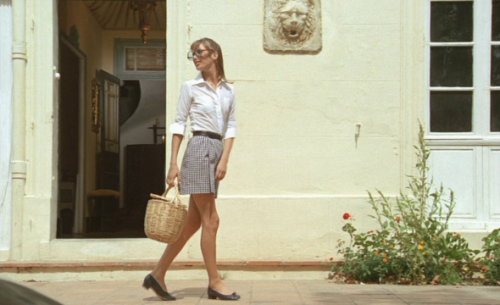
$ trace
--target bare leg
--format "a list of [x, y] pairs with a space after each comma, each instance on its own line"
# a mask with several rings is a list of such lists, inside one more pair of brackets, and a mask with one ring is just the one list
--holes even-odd
[[177, 241], [167, 246], [162, 256], [153, 270], [151, 274], [162, 286], [165, 291], [167, 291], [166, 285], [164, 283], [165, 275], [171, 264], [175, 258], [180, 252], [183, 248], [189, 239], [199, 230], [201, 223], [200, 213], [196, 204], [195, 204], [192, 196], [190, 196], [188, 213], [187, 216], [187, 221], [183, 231]]
[[214, 194], [193, 194], [192, 196], [197, 206], [200, 213], [202, 229], [201, 244], [201, 248], [209, 279], [209, 286], [220, 293], [228, 295], [232, 294], [234, 292], [227, 287], [221, 279], [219, 275], [216, 263], [216, 240], [219, 223], [219, 216], [216, 209], [215, 199]]

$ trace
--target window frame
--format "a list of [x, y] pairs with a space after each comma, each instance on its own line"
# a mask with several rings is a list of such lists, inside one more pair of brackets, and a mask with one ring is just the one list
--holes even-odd
[[166, 53], [166, 40], [160, 39], [149, 39], [147, 44], [144, 44], [141, 39], [115, 39], [115, 61], [114, 74], [122, 80], [154, 79], [166, 79], [166, 69], [163, 71], [130, 71], [126, 70], [126, 49], [129, 48], [139, 49], [140, 48], [165, 48]]
[[[492, 0], [488, 1], [466, 0], [426, 0], [426, 15], [425, 34], [426, 48], [425, 53], [426, 71], [425, 75], [426, 89], [425, 107], [427, 138], [429, 140], [434, 140], [459, 141], [455, 144], [467, 142], [472, 145], [498, 145], [500, 142], [500, 132], [494, 132], [490, 131], [490, 90], [496, 91], [500, 91], [500, 86], [492, 87], [490, 82], [491, 66], [491, 45], [500, 45], [500, 41], [492, 42]], [[472, 91], [473, 100], [472, 113], [472, 132], [431, 132], [430, 127], [430, 96], [432, 91]], [[473, 46], [473, 87], [432, 87], [430, 83], [431, 66], [431, 47], [438, 47], [441, 46]], [[431, 42], [431, 4], [434, 2], [472, 2], [473, 6], [473, 42]]]

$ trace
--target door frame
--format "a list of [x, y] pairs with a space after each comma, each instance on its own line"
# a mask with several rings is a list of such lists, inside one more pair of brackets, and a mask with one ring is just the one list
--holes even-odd
[[[86, 193], [86, 145], [87, 141], [86, 124], [87, 120], [86, 93], [86, 79], [87, 75], [86, 70], [86, 54], [81, 51], [73, 38], [67, 36], [64, 32], [60, 32], [59, 41], [69, 48], [79, 59], [79, 69], [80, 73], [78, 98], [79, 108], [78, 129], [79, 127], [78, 136], [79, 147], [78, 156], [78, 172], [77, 181], [75, 187], [75, 208], [73, 234], [82, 234], [84, 230], [84, 225]], [[58, 103], [60, 103], [60, 95]]]

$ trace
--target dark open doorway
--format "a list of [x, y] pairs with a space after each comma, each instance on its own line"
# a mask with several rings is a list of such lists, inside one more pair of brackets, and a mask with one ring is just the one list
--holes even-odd
[[143, 225], [146, 205], [150, 193], [162, 194], [165, 186], [165, 146], [162, 136], [165, 130], [166, 27], [166, 1], [158, 1], [151, 20], [152, 29], [145, 44], [134, 18], [138, 13], [127, 1], [69, 1], [63, 0], [58, 2], [58, 23], [61, 30], [59, 53], [60, 67], [59, 98], [58, 135], [59, 191], [57, 215], [58, 221], [57, 238], [118, 238], [145, 237]]
[[85, 159], [84, 155], [85, 137], [85, 88], [85, 80], [86, 56], [65, 36], [61, 36], [59, 46], [59, 69], [61, 77], [59, 84], [58, 127], [58, 184], [59, 190], [57, 215], [58, 222], [57, 237], [71, 236], [82, 233], [82, 209], [84, 202], [83, 190], [85, 181]]

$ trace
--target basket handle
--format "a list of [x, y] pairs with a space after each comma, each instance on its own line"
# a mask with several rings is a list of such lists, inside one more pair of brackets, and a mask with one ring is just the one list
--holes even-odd
[[162, 195], [162, 197], [166, 198], [166, 196], [171, 189], [175, 189], [176, 193], [175, 197], [176, 196], [177, 197], [179, 192], [178, 189], [178, 185], [176, 184], [173, 185], [175, 186], [169, 186]]
[[169, 186], [161, 196], [164, 200], [167, 199], [167, 195], [170, 190], [173, 189], [175, 190], [175, 198], [178, 199], [173, 201], [178, 205], [183, 205], [180, 197], [178, 186], [177, 184], [174, 184], [174, 186]]

